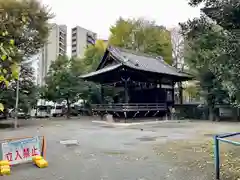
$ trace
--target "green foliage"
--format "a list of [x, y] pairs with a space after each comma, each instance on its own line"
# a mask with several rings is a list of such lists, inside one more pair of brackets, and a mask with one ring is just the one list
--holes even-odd
[[[240, 12], [240, 1], [232, 1], [210, 0], [191, 0], [190, 3], [192, 6], [197, 5], [202, 2], [206, 3], [203, 10], [207, 15], [218, 23], [223, 29], [221, 29], [221, 34], [215, 37], [214, 41], [218, 41], [216, 45], [212, 44], [214, 51], [211, 53], [216, 55], [212, 58], [211, 63], [211, 70], [216, 77], [222, 82], [222, 86], [226, 89], [230, 98], [232, 104], [236, 106], [240, 106], [240, 84], [239, 77], [240, 79], [239, 70], [240, 64], [239, 60], [240, 54], [239, 31], [240, 25], [240, 18], [239, 20]], [[204, 22], [203, 25], [207, 25]]]
[[[101, 40], [97, 40], [95, 44], [96, 45], [90, 45], [86, 50], [84, 56], [85, 57], [80, 60], [78, 60], [78, 63], [75, 63], [75, 68], [81, 71], [80, 74], [86, 73], [88, 72], [95, 71], [97, 68], [103, 56], [107, 46], [105, 42]], [[98, 85], [92, 82], [82, 82], [84, 85], [81, 92], [81, 97], [89, 102], [89, 103], [94, 104], [104, 103], [101, 98], [101, 89], [100, 85]], [[112, 96], [113, 92], [114, 92], [112, 87], [104, 87], [104, 99], [105, 103], [109, 102], [107, 100]]]
[[181, 25], [182, 33], [187, 41], [185, 56], [185, 61], [192, 72], [196, 77], [199, 82], [199, 86], [201, 90], [201, 94], [204, 98], [210, 109], [211, 114], [215, 110], [215, 105], [221, 103], [228, 102], [228, 97], [227, 93], [223, 88], [221, 79], [217, 78], [216, 74], [214, 72], [213, 66], [222, 50], [226, 37], [222, 29], [208, 21], [203, 15], [201, 18], [192, 20], [180, 25]]
[[9, 37], [9, 34], [5, 27], [2, 27], [0, 31], [1, 35], [0, 37], [1, 41], [0, 48], [0, 54], [1, 58], [0, 61], [1, 65], [0, 78], [0, 83], [1, 83], [3, 87], [0, 88], [3, 88], [7, 86], [8, 86], [10, 80], [11, 80], [18, 77], [18, 72], [17, 65], [16, 65], [18, 62], [17, 54], [17, 50], [16, 46], [12, 43], [10, 43], [11, 37]]
[[[31, 64], [26, 64], [28, 65], [22, 65], [21, 67], [19, 83], [19, 108], [21, 108], [26, 111], [28, 110], [37, 104], [37, 93], [38, 89], [36, 85], [34, 83], [35, 76], [33, 67], [31, 67]], [[16, 92], [16, 82], [14, 82], [10, 85], [14, 92]]]
[[215, 5], [220, 3], [222, 0], [189, 0], [189, 5], [193, 6], [197, 6], [202, 3], [203, 3], [207, 6], [215, 6]]
[[5, 23], [5, 27], [8, 32], [9, 36], [15, 41], [15, 45], [24, 57], [28, 57], [36, 54], [46, 41], [47, 39], [49, 30], [48, 25], [48, 20], [54, 16], [50, 12], [48, 8], [40, 3], [39, 1], [35, 0], [0, 0], [1, 15], [8, 15], [8, 17], [4, 18]]
[[[34, 83], [34, 73], [33, 68], [29, 65], [25, 65], [21, 67], [21, 69], [19, 83], [19, 107], [27, 111], [36, 104], [37, 100], [37, 88]], [[12, 81], [7, 88], [2, 88], [0, 91], [0, 101], [8, 108], [12, 108], [15, 106], [16, 96], [16, 81]]]
[[227, 1], [219, 0], [190, 0], [189, 3], [192, 6], [196, 6], [202, 3], [204, 4], [203, 12], [218, 23], [220, 25], [225, 28], [229, 30], [234, 29], [239, 29], [240, 27], [240, 1], [236, 0]]
[[109, 39], [109, 44], [120, 47], [154, 55], [162, 56], [167, 63], [172, 64], [172, 52], [171, 37], [170, 33], [166, 28], [161, 26], [157, 26], [154, 22], [148, 21], [144, 19], [129, 19], [125, 20], [120, 18], [115, 25], [110, 28], [111, 35]]
[[187, 85], [183, 90], [183, 96], [188, 97], [192, 100], [198, 101], [200, 97], [198, 96], [200, 96], [199, 91], [199, 87], [195, 84], [191, 85]]
[[[53, 61], [50, 67], [48, 74], [46, 78], [46, 85], [44, 93], [42, 93], [43, 98], [52, 101], [56, 102], [58, 101], [67, 100], [68, 105], [71, 103], [75, 102], [80, 94], [81, 90], [81, 88], [84, 88], [78, 76], [79, 76], [79, 72], [77, 71], [73, 71], [72, 69], [77, 69], [73, 66], [76, 64], [76, 60], [70, 59], [64, 56], [60, 56], [57, 60]], [[75, 61], [75, 63], [72, 62]]]
[[99, 64], [102, 57], [103, 56], [106, 49], [106, 45], [104, 41], [98, 40], [97, 40], [95, 44], [96, 45], [90, 45], [86, 50], [84, 54], [84, 58], [80, 61], [83, 63], [79, 66], [84, 67], [84, 69], [82, 69], [83, 74], [84, 73], [96, 70]]
[[18, 78], [18, 65], [21, 61], [30, 56], [36, 54], [46, 41], [48, 34], [48, 29], [47, 22], [52, 16], [47, 8], [41, 5], [39, 1], [35, 0], [0, 0], [1, 17], [0, 34], [0, 58], [1, 56], [0, 64], [1, 68], [0, 73], [0, 79], [1, 89], [6, 88], [11, 81]]

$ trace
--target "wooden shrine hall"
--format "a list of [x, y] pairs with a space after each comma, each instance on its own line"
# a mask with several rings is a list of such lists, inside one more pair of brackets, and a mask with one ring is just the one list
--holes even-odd
[[187, 74], [178, 72], [178, 70], [164, 62], [163, 57], [155, 57], [148, 55], [121, 49], [109, 46], [106, 50], [102, 59], [96, 71], [85, 75], [82, 75], [81, 78], [87, 81], [91, 81], [103, 85], [114, 86], [116, 89], [116, 93], [112, 103], [104, 104], [104, 95], [103, 88], [101, 88], [102, 104], [92, 104], [92, 112], [102, 114], [106, 113], [114, 115], [116, 117], [123, 117], [128, 118], [143, 117], [164, 116], [169, 113], [169, 111], [174, 104], [174, 86], [176, 82], [189, 80], [192, 78]]

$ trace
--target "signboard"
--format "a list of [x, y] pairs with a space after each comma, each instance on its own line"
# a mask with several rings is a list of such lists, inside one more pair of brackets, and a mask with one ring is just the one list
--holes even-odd
[[36, 136], [36, 137], [27, 138], [23, 139], [9, 141], [7, 142], [3, 142], [1, 145], [2, 160], [8, 160], [12, 166], [13, 165], [27, 162], [32, 161], [32, 156], [39, 155], [41, 155], [41, 146], [40, 137]]

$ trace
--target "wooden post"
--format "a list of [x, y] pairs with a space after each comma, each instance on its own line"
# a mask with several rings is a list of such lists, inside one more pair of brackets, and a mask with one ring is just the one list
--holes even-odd
[[[127, 104], [128, 102], [128, 92], [127, 81], [128, 80], [124, 79], [124, 94], [125, 98], [124, 96], [125, 100], [124, 102]], [[124, 112], [125, 124], [127, 121], [127, 112]]]
[[104, 89], [102, 84], [100, 89], [101, 97], [101, 104], [104, 104]]
[[[102, 84], [100, 88], [101, 98], [101, 107], [104, 103], [104, 91], [103, 86]], [[102, 119], [103, 121], [103, 116], [104, 116], [103, 112], [100, 112], [101, 121]]]
[[173, 81], [172, 86], [172, 97], [173, 107], [175, 103], [175, 92], [174, 94], [175, 90], [174, 87], [175, 83]]
[[128, 88], [127, 84], [128, 80], [124, 79], [124, 95], [125, 101], [123, 102], [128, 103]]
[[172, 106], [170, 110], [170, 114], [171, 120], [174, 120], [175, 118], [175, 106], [174, 108], [175, 102], [175, 92], [174, 94], [175, 90], [175, 87], [174, 89], [175, 82], [172, 82], [172, 96], [171, 94], [172, 98], [172, 102], [171, 106]]
[[179, 104], [183, 104], [183, 93], [182, 82], [178, 82], [179, 96]]
[[[128, 95], [128, 85], [127, 84], [130, 79], [130, 78], [125, 79], [127, 78], [122, 78], [122, 79], [124, 82], [124, 103], [127, 104], [128, 104], [128, 98], [129, 100]], [[124, 112], [125, 124], [127, 121], [127, 112], [126, 111]]]

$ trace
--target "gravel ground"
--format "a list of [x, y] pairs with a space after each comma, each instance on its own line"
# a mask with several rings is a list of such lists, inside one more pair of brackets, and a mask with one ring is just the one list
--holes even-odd
[[[67, 180], [165, 180], [210, 180], [208, 174], [203, 175], [203, 172], [197, 169], [188, 174], [189, 169], [183, 167], [172, 158], [166, 158], [160, 155], [156, 151], [156, 147], [163, 150], [163, 154], [168, 153], [168, 149], [164, 148], [167, 143], [174, 141], [189, 140], [199, 136], [199, 133], [204, 131], [206, 136], [211, 134], [213, 129], [217, 132], [228, 132], [234, 128], [236, 124], [230, 124], [226, 123], [216, 124], [208, 122], [184, 122], [178, 123], [176, 122], [162, 123], [154, 125], [138, 125], [126, 127], [113, 127], [109, 125], [96, 124], [91, 122], [92, 119], [87, 119], [82, 117], [78, 119], [67, 120], [61, 119], [22, 121], [23, 126], [17, 130], [6, 129], [0, 131], [0, 136], [2, 139], [6, 138], [24, 136], [44, 135], [47, 140], [47, 159], [49, 163], [49, 167], [44, 169], [39, 169], [30, 164], [20, 165], [13, 167], [11, 176], [4, 176], [0, 179], [15, 180], [58, 180], [62, 179]], [[64, 140], [77, 140], [80, 144], [68, 146], [59, 143]]]

